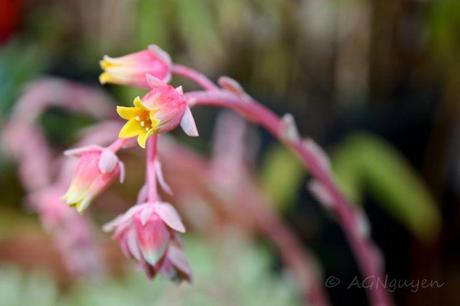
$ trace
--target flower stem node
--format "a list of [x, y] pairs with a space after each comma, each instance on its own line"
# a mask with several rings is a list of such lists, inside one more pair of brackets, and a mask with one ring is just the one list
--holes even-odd
[[283, 116], [281, 120], [281, 132], [283, 139], [293, 142], [299, 141], [300, 137], [294, 118], [291, 114], [288, 113]]
[[327, 155], [321, 147], [313, 140], [309, 138], [303, 140], [303, 144], [304, 148], [312, 154], [319, 163], [321, 168], [330, 175], [331, 170], [330, 161]]
[[124, 179], [125, 173], [124, 164], [118, 158], [113, 151], [96, 145], [68, 150], [64, 154], [68, 156], [77, 156], [79, 159], [75, 173], [70, 186], [63, 199], [66, 204], [77, 209], [80, 213], [87, 208], [95, 197], [109, 187], [118, 176], [121, 183]]
[[250, 100], [250, 96], [246, 93], [240, 84], [240, 83], [235, 80], [231, 78], [226, 76], [223, 76], [218, 79], [218, 84], [224, 89], [248, 100], [249, 101]]

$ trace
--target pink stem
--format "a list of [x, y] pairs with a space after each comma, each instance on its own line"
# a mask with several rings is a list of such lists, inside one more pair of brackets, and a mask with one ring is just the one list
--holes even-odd
[[147, 166], [146, 175], [146, 182], [147, 186], [148, 194], [147, 198], [148, 202], [152, 203], [158, 200], [157, 188], [156, 179], [155, 168], [155, 164], [157, 157], [157, 139], [158, 137], [156, 133], [149, 138], [147, 143], [146, 162]]
[[115, 153], [119, 150], [127, 145], [132, 139], [119, 139], [118, 137], [118, 139], [114, 141], [111, 145], [108, 146], [108, 149]]
[[174, 64], [171, 69], [172, 73], [192, 80], [198, 84], [202, 87], [207, 90], [218, 90], [219, 88], [211, 81], [206, 77], [200, 73], [181, 65]]
[[[329, 193], [336, 204], [332, 207], [335, 211], [338, 217], [338, 221], [342, 227], [350, 244], [362, 273], [365, 278], [370, 277], [379, 279], [383, 279], [375, 247], [370, 239], [360, 233], [358, 229], [358, 222], [350, 204], [347, 201], [336, 186], [327, 171], [321, 166], [322, 162], [317, 158], [317, 154], [303, 144], [301, 140], [287, 140], [283, 133], [283, 124], [279, 117], [273, 112], [265, 107], [257, 101], [251, 100], [223, 90], [216, 90], [214, 85], [211, 90], [207, 91], [190, 92], [185, 95], [191, 107], [196, 106], [205, 105], [221, 107], [232, 109], [254, 123], [261, 125], [271, 133], [295, 153], [315, 178], [322, 183]], [[376, 286], [376, 288], [369, 288], [368, 293], [371, 304], [377, 306], [385, 306], [392, 305], [391, 299], [383, 286]], [[185, 73], [182, 71], [181, 75], [187, 76], [201, 84], [204, 77], [197, 72], [190, 72]], [[197, 73], [200, 77], [200, 83], [196, 78]], [[211, 88], [208, 85], [206, 89]]]

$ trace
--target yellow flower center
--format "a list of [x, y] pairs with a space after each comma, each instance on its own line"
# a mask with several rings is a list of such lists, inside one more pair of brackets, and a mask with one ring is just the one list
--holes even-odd
[[149, 131], [152, 127], [152, 123], [149, 117], [149, 112], [143, 112], [135, 116], [135, 119], [145, 131]]

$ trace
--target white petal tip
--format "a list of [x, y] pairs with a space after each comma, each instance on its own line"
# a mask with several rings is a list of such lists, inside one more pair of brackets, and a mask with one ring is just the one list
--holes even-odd
[[194, 137], [198, 137], [199, 135], [194, 118], [189, 107], [187, 107], [185, 111], [181, 121], [180, 124], [181, 127], [188, 136]]
[[301, 138], [300, 137], [294, 118], [291, 114], [285, 114], [282, 118], [282, 132], [283, 136], [286, 140], [293, 141], [297, 141]]

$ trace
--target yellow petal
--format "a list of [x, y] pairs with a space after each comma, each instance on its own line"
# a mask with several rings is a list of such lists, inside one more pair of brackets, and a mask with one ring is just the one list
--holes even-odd
[[119, 133], [119, 137], [122, 138], [128, 138], [132, 137], [145, 133], [145, 130], [140, 126], [139, 122], [134, 119], [131, 119], [123, 126]]
[[145, 148], [146, 142], [149, 137], [154, 133], [154, 129], [150, 129], [148, 132], [141, 134], [138, 136], [137, 141], [140, 147]]
[[116, 109], [119, 116], [124, 119], [129, 120], [133, 118], [138, 114], [139, 110], [138, 108], [133, 107], [129, 107], [117, 106], [117, 109]]
[[146, 109], [143, 104], [142, 101], [138, 95], [134, 100], [133, 103], [136, 108], [140, 108], [140, 109], [144, 110]]
[[99, 81], [102, 85], [103, 84], [114, 82], [114, 80], [109, 73], [105, 72], [101, 73], [99, 77]]

